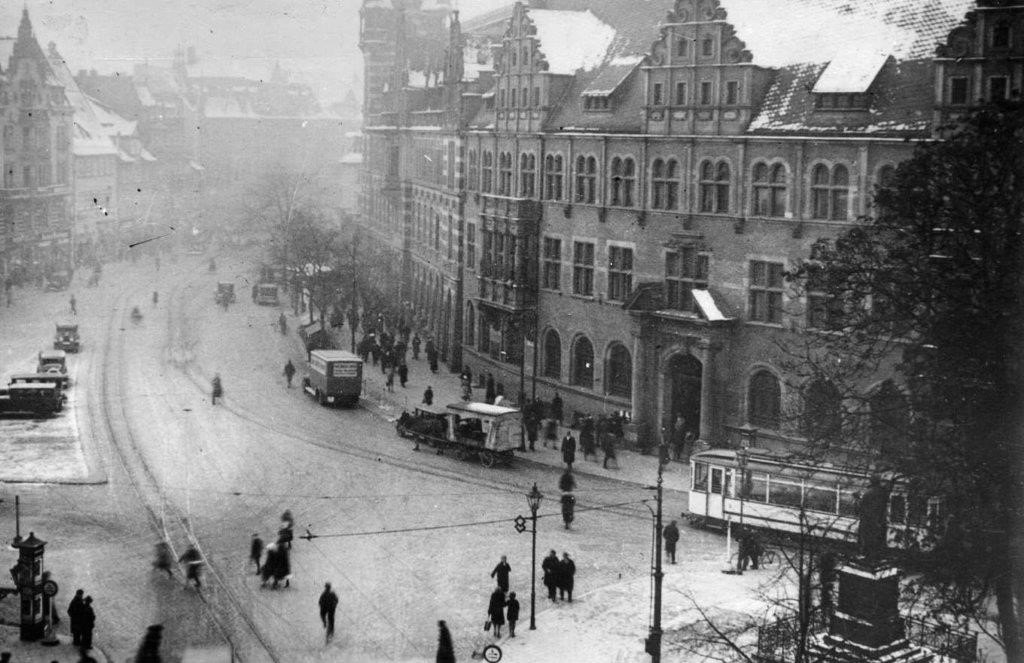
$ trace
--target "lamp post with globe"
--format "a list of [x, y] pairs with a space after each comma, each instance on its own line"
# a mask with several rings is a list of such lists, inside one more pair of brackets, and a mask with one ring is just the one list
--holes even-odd
[[[536, 630], [535, 613], [536, 579], [536, 548], [537, 514], [543, 495], [538, 489], [537, 484], [535, 483], [526, 497], [531, 514], [531, 533], [532, 537], [531, 558], [531, 574], [530, 621], [529, 630]], [[523, 533], [526, 529], [526, 518], [520, 515], [515, 518], [515, 527], [518, 533]]]

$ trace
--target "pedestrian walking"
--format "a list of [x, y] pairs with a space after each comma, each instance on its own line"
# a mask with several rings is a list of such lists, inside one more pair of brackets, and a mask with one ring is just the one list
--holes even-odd
[[453, 644], [450, 632], [444, 620], [438, 621], [439, 634], [438, 639], [438, 647], [436, 655], [436, 663], [456, 663]]
[[428, 385], [424, 392], [423, 396], [422, 403], [426, 405], [432, 405], [434, 394], [431, 386]]
[[557, 577], [559, 569], [559, 562], [556, 551], [551, 549], [548, 555], [542, 562], [543, 583], [548, 590], [548, 598], [552, 601], [557, 601], [556, 593], [557, 587]]
[[197, 549], [193, 546], [189, 546], [179, 559], [179, 562], [186, 565], [186, 584], [191, 581], [197, 589], [201, 589], [201, 567], [203, 563], [201, 556]]
[[490, 575], [491, 578], [496, 578], [498, 587], [505, 593], [507, 593], [509, 589], [509, 580], [511, 568], [507, 561], [507, 557], [502, 555], [498, 564], [495, 566]]
[[485, 402], [489, 404], [493, 404], [496, 397], [495, 381], [492, 374], [488, 372], [485, 385]]
[[418, 361], [421, 347], [421, 340], [417, 332], [413, 337], [411, 342], [413, 358]]
[[325, 641], [328, 642], [333, 638], [335, 622], [335, 613], [338, 602], [338, 598], [336, 594], [332, 589], [331, 583], [327, 582], [325, 587], [319, 598], [319, 608], [321, 621], [326, 631]]
[[408, 381], [409, 370], [407, 364], [403, 362], [399, 364], [398, 369], [398, 374], [401, 387], [405, 388]]
[[84, 606], [84, 590], [78, 589], [69, 604], [67, 611], [69, 619], [73, 645], [76, 646], [81, 646], [82, 630], [82, 613]]
[[566, 465], [568, 470], [572, 471], [572, 466], [575, 460], [576, 441], [571, 432], [567, 432], [561, 443], [561, 449], [563, 461]]
[[570, 525], [574, 519], [575, 496], [570, 492], [564, 492], [561, 496], [561, 508], [564, 525], [565, 530], [570, 529]]
[[256, 575], [260, 575], [261, 569], [261, 560], [264, 547], [264, 543], [258, 533], [254, 532], [251, 539], [249, 561], [256, 565]]
[[69, 302], [70, 306], [70, 310], [73, 315], [77, 315], [77, 311], [76, 300], [74, 296], [75, 295], [71, 295]]
[[505, 622], [504, 612], [505, 600], [505, 595], [500, 587], [496, 587], [490, 597], [488, 609], [488, 619], [490, 624], [493, 628], [495, 638], [501, 638], [501, 627]]
[[165, 541], [159, 541], [155, 546], [155, 557], [152, 568], [166, 572], [169, 578], [173, 578], [172, 563], [173, 565], [173, 556], [169, 544]]
[[576, 570], [575, 564], [567, 552], [563, 552], [563, 557], [559, 564], [559, 570], [558, 574], [559, 582], [558, 586], [560, 598], [567, 599], [571, 604], [574, 585], [574, 578]]
[[473, 375], [471, 367], [469, 365], [465, 365], [462, 371], [462, 375], [472, 386], [472, 379]]
[[677, 521], [672, 520], [669, 525], [664, 528], [663, 535], [665, 552], [670, 564], [676, 564], [676, 545], [680, 536], [679, 530], [677, 525]]
[[510, 592], [506, 605], [506, 617], [509, 628], [509, 638], [515, 638], [515, 627], [519, 618], [520, 604], [516, 597], [516, 592]]
[[671, 433], [672, 446], [674, 458], [677, 462], [682, 459], [686, 434], [686, 425], [684, 415], [678, 414], [674, 421]]
[[616, 452], [615, 447], [615, 437], [609, 432], [605, 432], [602, 438], [602, 449], [604, 453], [603, 466], [604, 469], [609, 469], [609, 464], [611, 461], [612, 469], [618, 469]]
[[759, 566], [760, 544], [753, 532], [746, 528], [740, 528], [737, 534], [738, 548], [738, 555], [737, 572], [740, 574], [747, 570], [748, 566], [754, 570], [758, 570]]
[[287, 388], [292, 388], [292, 381], [296, 371], [294, 364], [288, 359], [284, 367], [283, 373], [286, 378], [287, 382]]
[[133, 663], [161, 663], [161, 658], [159, 650], [162, 639], [162, 634], [163, 626], [158, 624], [148, 626], [142, 642], [137, 652]]
[[548, 447], [550, 442], [552, 448], [557, 448], [558, 421], [552, 418], [547, 420], [543, 445], [546, 449]]
[[389, 393], [394, 393], [395, 369], [392, 365], [387, 370], [386, 377], [386, 381], [385, 385]]
[[551, 410], [552, 418], [560, 424], [563, 422], [563, 402], [558, 392], [556, 392], [551, 403]]
[[580, 443], [584, 461], [591, 455], [596, 462], [597, 458], [595, 439], [595, 426], [592, 418], [588, 417], [582, 421], [580, 428]]
[[540, 422], [531, 408], [530, 412], [524, 415], [524, 421], [528, 443], [528, 449], [531, 451], [535, 451], [535, 445], [538, 435]]
[[84, 650], [88, 650], [92, 648], [93, 633], [95, 626], [96, 616], [92, 606], [93, 600], [91, 596], [86, 596], [83, 601], [80, 616], [80, 630], [81, 636], [80, 645]]
[[223, 396], [223, 390], [220, 375], [216, 373], [212, 381], [211, 398], [211, 402], [213, 405], [217, 405], [217, 400]]

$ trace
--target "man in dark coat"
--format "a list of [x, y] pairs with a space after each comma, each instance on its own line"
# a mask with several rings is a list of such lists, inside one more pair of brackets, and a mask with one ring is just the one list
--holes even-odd
[[567, 597], [568, 602], [572, 603], [572, 596], [574, 585], [574, 577], [576, 570], [575, 564], [567, 552], [563, 552], [563, 557], [559, 564], [558, 578], [559, 582], [558, 586], [560, 597], [564, 599]]
[[496, 397], [496, 390], [494, 376], [490, 373], [488, 373], [485, 385], [485, 402], [489, 404], [493, 404]]
[[502, 554], [500, 561], [492, 571], [489, 577], [496, 578], [498, 586], [503, 592], [507, 593], [509, 589], [509, 579], [511, 568], [507, 561], [507, 557]]
[[421, 342], [419, 335], [415, 334], [412, 339], [411, 343], [413, 355], [414, 360], [418, 360], [420, 352]]
[[426, 405], [432, 405], [434, 394], [432, 390], [432, 387], [428, 385], [428, 386], [424, 392], [422, 403]]
[[515, 638], [515, 627], [519, 617], [520, 605], [515, 592], [510, 592], [508, 600], [506, 604], [506, 617], [509, 627], [509, 633], [511, 638]]
[[147, 631], [137, 652], [133, 663], [161, 663], [161, 657], [159, 651], [162, 638], [162, 632], [163, 626], [158, 624], [147, 627]]
[[254, 563], [256, 567], [256, 574], [259, 575], [261, 570], [261, 558], [264, 546], [263, 541], [255, 531], [252, 536], [250, 548], [250, 562]]
[[93, 631], [95, 627], [96, 616], [92, 606], [93, 600], [91, 596], [85, 596], [80, 613], [80, 627], [81, 639], [80, 644], [82, 648], [87, 650], [92, 648]]
[[398, 365], [398, 374], [401, 387], [405, 388], [408, 381], [408, 374], [409, 372], [407, 364], [403, 362]]
[[540, 422], [531, 408], [530, 412], [524, 415], [524, 423], [526, 431], [528, 443], [528, 448], [530, 451], [534, 451], [539, 429]]
[[595, 460], [597, 459], [595, 437], [595, 424], [592, 418], [588, 417], [581, 422], [580, 431], [580, 444], [584, 460], [589, 456], [593, 456]]
[[680, 536], [679, 530], [674, 519], [669, 525], [665, 527], [663, 533], [665, 552], [671, 564], [676, 564], [676, 545]]
[[545, 438], [543, 444], [546, 449], [550, 441], [552, 448], [557, 448], [557, 440], [558, 424], [556, 420], [552, 418], [547, 420], [545, 428]]
[[561, 448], [563, 458], [563, 462], [567, 465], [567, 469], [571, 471], [575, 459], [576, 441], [570, 432], [567, 432], [562, 441]]
[[436, 663], [456, 663], [453, 644], [450, 632], [444, 620], [438, 621], [439, 635], [438, 647], [436, 657]]
[[201, 581], [200, 577], [202, 562], [201, 555], [195, 547], [191, 546], [179, 557], [179, 562], [186, 565], [186, 583], [192, 581], [197, 589], [201, 589]]
[[323, 625], [326, 630], [326, 641], [328, 642], [334, 637], [335, 613], [338, 603], [338, 598], [336, 594], [332, 589], [330, 583], [325, 583], [325, 587], [319, 598], [319, 605], [320, 617]]
[[548, 598], [552, 601], [557, 601], [556, 594], [559, 566], [559, 561], [555, 551], [551, 550], [548, 556], [542, 561], [543, 583], [548, 590]]
[[73, 642], [73, 645], [78, 646], [81, 644], [81, 622], [82, 610], [84, 606], [84, 590], [78, 589], [70, 602], [67, 610]]
[[293, 378], [296, 372], [296, 368], [289, 358], [284, 367], [283, 373], [286, 378], [287, 382], [287, 387], [291, 389]]
[[505, 600], [505, 593], [497, 586], [490, 596], [488, 611], [488, 616], [494, 631], [494, 635], [497, 639], [501, 637], [501, 627], [505, 622], [504, 612]]
[[556, 392], [551, 402], [551, 415], [554, 420], [561, 424], [563, 420], [563, 402], [559, 394]]
[[570, 492], [564, 492], [561, 497], [561, 507], [564, 524], [565, 529], [570, 529], [570, 525], [574, 518], [575, 496]]

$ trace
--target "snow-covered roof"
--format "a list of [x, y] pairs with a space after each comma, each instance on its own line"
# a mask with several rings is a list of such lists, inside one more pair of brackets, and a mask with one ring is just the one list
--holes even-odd
[[890, 57], [887, 53], [874, 52], [863, 52], [859, 49], [850, 49], [838, 54], [828, 64], [813, 88], [813, 93], [865, 93]]
[[615, 29], [603, 22], [590, 11], [545, 10], [529, 8], [528, 15], [536, 28], [536, 37], [539, 43], [539, 49], [548, 63], [550, 72], [556, 74], [572, 74], [580, 69], [589, 70], [599, 65], [604, 59], [616, 35]]
[[812, 61], [825, 62], [835, 59], [837, 55], [852, 48], [863, 54], [888, 54], [901, 59], [929, 57], [938, 43], [953, 26], [935, 17], [946, 13], [958, 22], [976, 5], [974, 0], [744, 0], [721, 0], [727, 15], [724, 22], [731, 24], [754, 58], [754, 63], [766, 67], [779, 67]]
[[612, 94], [643, 60], [642, 54], [632, 56], [621, 56], [612, 59], [583, 91], [583, 96], [604, 96]]
[[704, 318], [712, 322], [732, 319], [723, 314], [716, 303], [710, 291], [701, 289], [693, 289], [691, 292]]

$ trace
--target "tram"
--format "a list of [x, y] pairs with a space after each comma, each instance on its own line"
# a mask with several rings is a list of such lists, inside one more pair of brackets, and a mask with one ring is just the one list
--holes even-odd
[[[691, 456], [691, 483], [688, 501], [689, 518], [697, 525], [718, 528], [738, 525], [774, 531], [790, 535], [804, 533], [853, 544], [857, 542], [859, 497], [869, 486], [871, 473], [824, 463], [811, 464], [763, 449], [747, 449], [744, 455], [733, 449], [712, 449]], [[887, 545], [893, 548], [916, 547], [927, 550], [935, 528], [941, 523], [941, 504], [937, 498], [913, 495], [893, 473], [877, 475], [890, 488], [887, 515]]]

